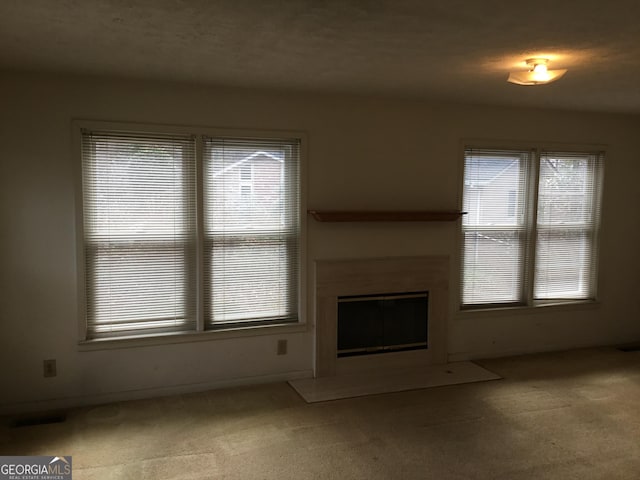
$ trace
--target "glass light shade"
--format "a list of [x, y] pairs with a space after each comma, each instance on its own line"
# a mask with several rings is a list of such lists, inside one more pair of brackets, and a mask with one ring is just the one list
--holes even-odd
[[550, 83], [562, 77], [567, 72], [566, 68], [561, 70], [528, 71], [524, 72], [511, 72], [508, 78], [508, 82], [520, 85], [538, 85]]

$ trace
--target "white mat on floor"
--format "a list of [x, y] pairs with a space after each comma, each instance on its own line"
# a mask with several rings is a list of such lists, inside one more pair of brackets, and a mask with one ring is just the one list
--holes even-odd
[[311, 403], [369, 395], [467, 383], [500, 379], [501, 377], [485, 369], [474, 363], [468, 362], [455, 362], [447, 364], [395, 369], [383, 369], [366, 373], [350, 374], [311, 379], [301, 379], [289, 381], [290, 385], [301, 395], [306, 402]]

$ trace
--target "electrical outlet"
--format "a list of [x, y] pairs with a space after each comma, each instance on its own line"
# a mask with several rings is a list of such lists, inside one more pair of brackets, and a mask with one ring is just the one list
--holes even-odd
[[43, 363], [43, 376], [46, 377], [55, 377], [57, 374], [56, 360], [54, 359], [50, 359], [48, 360], [44, 360]]
[[277, 343], [277, 355], [286, 355], [287, 353], [287, 349], [288, 345], [286, 339], [279, 339]]

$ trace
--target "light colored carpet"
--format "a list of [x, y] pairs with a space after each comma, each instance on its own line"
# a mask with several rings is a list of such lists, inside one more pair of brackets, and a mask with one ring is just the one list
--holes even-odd
[[501, 377], [471, 362], [455, 362], [450, 364], [396, 369], [379, 369], [372, 371], [320, 378], [292, 380], [288, 383], [309, 403], [349, 398], [375, 394], [398, 392], [417, 389], [500, 379]]
[[503, 380], [472, 383], [308, 404], [285, 382], [73, 409], [64, 423], [17, 428], [0, 427], [0, 455], [73, 455], [73, 480], [215, 479], [226, 480], [278, 479], [377, 480], [572, 480], [638, 480], [640, 476], [640, 352], [623, 353], [609, 347], [481, 361], [482, 366], [503, 376]]

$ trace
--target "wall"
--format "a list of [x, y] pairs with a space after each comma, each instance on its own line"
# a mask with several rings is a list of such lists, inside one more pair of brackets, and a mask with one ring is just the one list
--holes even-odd
[[[639, 304], [637, 300], [640, 233], [638, 219], [640, 163], [636, 152], [640, 118], [629, 116], [452, 105], [384, 99], [244, 91], [148, 82], [6, 73], [0, 78], [0, 220], [3, 226], [0, 241], [0, 372], [3, 384], [0, 411], [14, 411], [161, 394], [309, 375], [313, 367], [313, 331], [135, 348], [83, 351], [78, 348], [74, 178], [75, 159], [71, 147], [71, 119], [86, 119], [245, 128], [300, 130], [308, 133], [307, 201], [310, 209], [457, 209], [461, 174], [460, 144], [463, 138], [599, 143], [608, 145], [601, 245], [601, 303], [596, 307], [554, 308], [461, 314], [456, 311], [457, 285], [452, 285], [448, 351], [452, 360], [640, 340]], [[458, 268], [457, 223], [323, 224], [308, 220], [308, 276], [310, 293], [314, 259], [449, 254], [454, 268]], [[42, 360], [56, 357], [59, 374], [54, 378], [42, 378]], [[289, 339], [289, 355], [275, 356], [277, 338]]]

